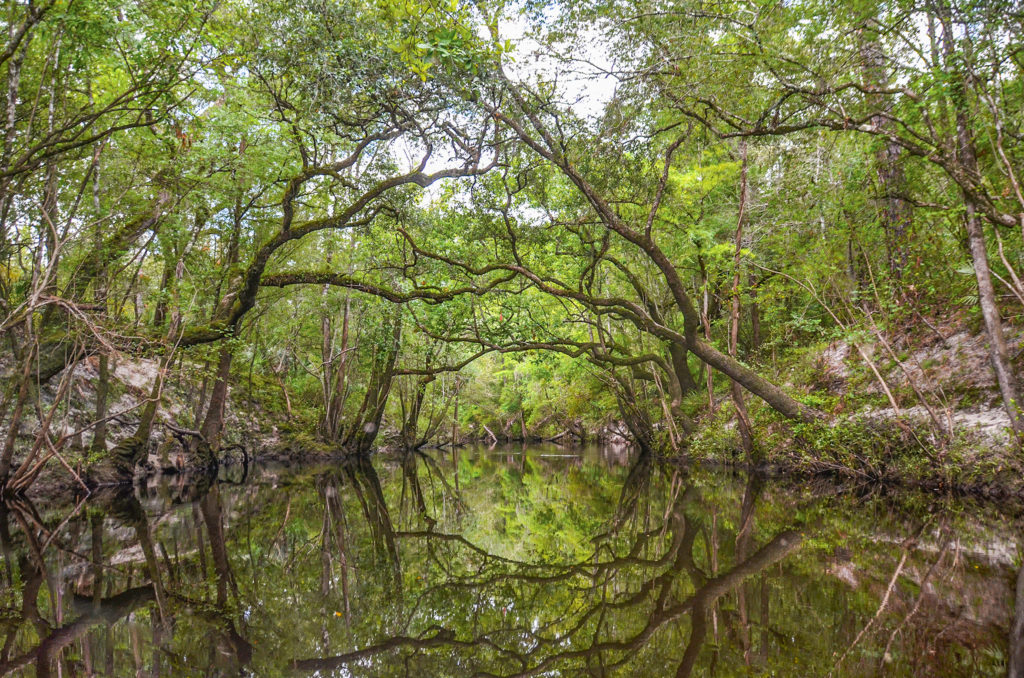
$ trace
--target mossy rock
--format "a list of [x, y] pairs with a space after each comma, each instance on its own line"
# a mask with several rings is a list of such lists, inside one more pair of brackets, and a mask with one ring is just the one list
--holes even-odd
[[146, 453], [147, 441], [137, 436], [132, 436], [122, 441], [102, 457], [89, 465], [85, 474], [87, 481], [90, 485], [112, 485], [128, 483], [132, 481], [137, 466]]

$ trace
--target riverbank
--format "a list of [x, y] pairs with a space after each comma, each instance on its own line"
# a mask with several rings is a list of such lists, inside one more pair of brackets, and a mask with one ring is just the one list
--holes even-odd
[[[1008, 425], [988, 363], [984, 339], [962, 322], [932, 323], [859, 345], [841, 341], [762, 351], [755, 365], [799, 398], [827, 415], [816, 423], [797, 423], [784, 419], [755, 397], [746, 395], [756, 446], [751, 457], [743, 450], [727, 380], [716, 380], [715, 406], [708, 409], [706, 393], [695, 393], [682, 403], [694, 418], [696, 430], [679, 454], [686, 459], [804, 477], [821, 475], [861, 482], [917, 487], [930, 491], [966, 494], [998, 501], [1024, 500], [1024, 462], [1010, 440]], [[248, 460], [305, 461], [339, 457], [344, 451], [318, 438], [316, 410], [285, 398], [280, 385], [256, 376], [234, 375], [225, 414], [222, 463]], [[180, 430], [193, 429], [209, 378], [209, 365], [183, 363], [164, 389], [147, 458], [137, 475], [184, 472], [193, 466]], [[82, 436], [95, 416], [96, 360], [87, 358], [74, 368], [66, 396], [65, 417], [53, 427], [55, 435], [71, 437], [64, 455], [69, 464], [51, 464], [30, 491], [35, 496], [81, 490], [77, 476], [96, 452], [90, 449], [88, 435]], [[107, 449], [133, 432], [139, 411], [152, 389], [158, 366], [156, 361], [121, 358], [112, 368]], [[608, 416], [603, 422], [573, 423], [590, 439], [626, 443], [629, 433], [624, 423]], [[542, 442], [545, 435], [554, 435], [559, 444], [571, 446], [576, 434], [565, 434], [565, 421], [536, 429], [526, 443]], [[485, 426], [471, 419], [461, 423], [458, 437], [462, 443], [491, 443]], [[28, 414], [20, 421], [19, 444], [32, 445], [39, 422]], [[399, 442], [396, 426], [385, 419], [377, 444], [387, 452]], [[43, 403], [51, 403], [58, 393], [55, 379], [42, 390]], [[1021, 354], [1021, 332], [1009, 337], [1015, 355]], [[655, 422], [656, 441], [665, 431]], [[667, 454], [668, 444], [662, 439], [658, 448]]]
[[[700, 417], [686, 456], [710, 462], [750, 466], [774, 472], [804, 475], [824, 474], [857, 480], [918, 487], [933, 491], [962, 493], [998, 500], [1024, 500], [1024, 457], [1012, 440], [1008, 416], [1002, 408], [983, 337], [960, 322], [929, 324], [858, 345], [843, 341], [799, 347], [764, 363], [775, 378], [806, 402], [827, 413], [824, 421], [798, 424], [782, 418], [754, 398], [747, 397], [755, 441], [754, 455], [749, 459], [742, 447], [733, 405], [727, 392], [718, 393], [716, 408]], [[1010, 350], [1019, 357], [1024, 343], [1019, 330], [1010, 336]]]

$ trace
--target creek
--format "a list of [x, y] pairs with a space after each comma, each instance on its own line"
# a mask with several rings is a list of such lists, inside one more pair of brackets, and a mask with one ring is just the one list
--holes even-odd
[[10, 501], [0, 517], [3, 554], [0, 569], [0, 676], [729, 676], [1003, 676], [1011, 647], [1020, 645], [1009, 637], [1021, 537], [1014, 520], [994, 506], [924, 494], [812, 480], [773, 479], [657, 462], [620, 448], [473, 448], [319, 465], [228, 467], [214, 481], [170, 475], [131, 489], [99, 492], [73, 503]]

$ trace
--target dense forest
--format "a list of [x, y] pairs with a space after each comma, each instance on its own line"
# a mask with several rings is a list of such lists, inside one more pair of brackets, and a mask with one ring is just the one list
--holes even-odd
[[469, 442], [621, 440], [648, 452], [950, 486], [1020, 489], [1024, 274], [1024, 11], [1018, 3], [943, 0], [799, 2], [607, 1], [590, 3], [417, 0], [206, 1], [20, 0], [5, 2], [0, 67], [5, 81], [0, 166], [0, 485], [7, 496], [23, 493], [49, 477], [71, 487], [123, 482], [148, 469], [212, 468], [241, 456], [363, 455], [379, 448], [407, 451]]

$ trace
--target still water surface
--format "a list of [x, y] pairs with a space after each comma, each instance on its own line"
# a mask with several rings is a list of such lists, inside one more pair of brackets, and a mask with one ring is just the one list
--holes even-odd
[[225, 469], [216, 484], [171, 477], [128, 493], [103, 493], [71, 506], [8, 503], [0, 519], [3, 558], [0, 576], [0, 675], [29, 676], [960, 676], [1005, 675], [1020, 536], [1016, 519], [987, 506], [817, 482], [781, 481], [661, 464], [619, 450], [532, 447], [525, 450], [465, 450], [356, 464]]

